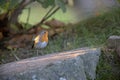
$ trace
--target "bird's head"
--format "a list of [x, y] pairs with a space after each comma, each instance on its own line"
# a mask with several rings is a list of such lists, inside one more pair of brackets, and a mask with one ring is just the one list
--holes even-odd
[[48, 42], [48, 31], [44, 30], [40, 31], [40, 32], [34, 39], [35, 44], [36, 43], [45, 41]]
[[48, 36], [48, 31], [44, 30], [42, 30], [39, 34], [40, 36], [44, 35]]

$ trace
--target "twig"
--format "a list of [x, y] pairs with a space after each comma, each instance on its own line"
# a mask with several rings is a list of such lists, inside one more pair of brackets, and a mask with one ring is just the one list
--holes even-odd
[[41, 20], [40, 24], [37, 25], [39, 25], [43, 23], [45, 22], [43, 21], [46, 21], [48, 19], [61, 8], [59, 7], [56, 8], [56, 9], [44, 18]]
[[[51, 11], [55, 8], [55, 4], [47, 13], [42, 19], [43, 20], [39, 21], [41, 22], [36, 25], [41, 25], [41, 24], [45, 22], [43, 21], [45, 21], [49, 18], [60, 9], [59, 5], [54, 11]], [[65, 4], [67, 4], [67, 0], [65, 2]]]
[[18, 58], [16, 54], [15, 55], [13, 51], [12, 54], [14, 57], [15, 57], [17, 61], [21, 59], [19, 58]]
[[29, 6], [28, 10], [28, 14], [25, 26], [27, 26], [29, 21], [31, 9]]
[[[45, 20], [46, 21], [49, 18], [60, 9], [60, 7], [57, 7], [54, 11], [52, 11], [52, 8], [48, 11], [47, 14], [43, 17], [43, 19], [36, 25], [35, 26], [28, 29], [28, 31], [39, 26], [39, 25], [43, 24]], [[51, 11], [52, 11], [52, 12]], [[50, 12], [51, 12], [51, 13]], [[49, 13], [50, 13], [50, 14]], [[48, 15], [49, 14], [49, 15]]]
[[55, 7], [55, 5], [51, 7], [51, 8], [45, 15], [40, 22], [42, 22], [50, 13]]

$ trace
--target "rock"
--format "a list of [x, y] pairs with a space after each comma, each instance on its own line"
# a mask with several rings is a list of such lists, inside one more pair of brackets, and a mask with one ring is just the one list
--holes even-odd
[[111, 36], [108, 38], [107, 47], [110, 49], [114, 49], [117, 53], [119, 56], [120, 58], [120, 36], [117, 36], [113, 35], [115, 36]]
[[120, 36], [118, 36], [112, 35], [114, 36], [110, 36], [108, 39], [108, 43], [107, 44], [108, 48], [113, 48], [114, 49], [118, 47], [119, 45], [120, 47]]
[[94, 80], [96, 76], [96, 67], [99, 60], [100, 53], [101, 53], [100, 49], [94, 48], [80, 48], [82, 49], [78, 49], [70, 51], [58, 53], [46, 55], [45, 56], [41, 56], [27, 59], [19, 61], [6, 64], [2, 65], [0, 65], [0, 80], [87, 80], [87, 78]]
[[120, 46], [118, 47], [117, 47], [116, 51], [120, 58]]

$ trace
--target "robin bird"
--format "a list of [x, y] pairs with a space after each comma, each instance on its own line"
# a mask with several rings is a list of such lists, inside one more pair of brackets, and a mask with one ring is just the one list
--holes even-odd
[[34, 43], [32, 47], [33, 49], [33, 47], [36, 48], [45, 48], [47, 46], [48, 42], [48, 31], [44, 30], [40, 32], [34, 39]]

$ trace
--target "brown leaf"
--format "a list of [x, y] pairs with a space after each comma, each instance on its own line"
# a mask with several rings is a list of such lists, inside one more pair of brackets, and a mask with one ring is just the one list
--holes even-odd
[[[32, 42], [33, 34], [19, 34], [13, 37], [13, 38], [8, 41], [7, 41], [5, 45], [6, 45], [6, 47], [10, 46], [12, 48], [23, 48], [28, 46], [29, 45], [31, 45], [30, 42]], [[29, 44], [28, 44], [28, 43], [29, 43]]]
[[65, 26], [65, 23], [62, 22], [58, 20], [54, 19], [51, 20], [46, 22], [45, 21], [45, 25], [47, 25], [53, 28], [59, 28]]
[[3, 34], [4, 33], [0, 32], [0, 40], [3, 39]]

